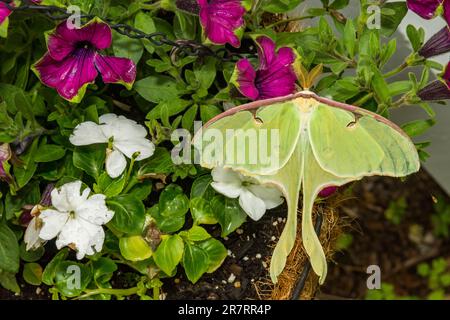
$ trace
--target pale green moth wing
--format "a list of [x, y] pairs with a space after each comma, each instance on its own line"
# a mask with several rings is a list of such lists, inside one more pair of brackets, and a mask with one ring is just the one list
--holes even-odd
[[286, 165], [296, 146], [300, 128], [300, 112], [292, 101], [277, 103], [261, 107], [254, 113], [247, 110], [241, 110], [234, 108], [239, 111], [229, 115], [225, 112], [218, 120], [214, 120], [203, 127], [202, 132], [198, 132], [194, 138], [194, 145], [200, 153], [200, 164], [204, 167], [211, 168], [220, 166], [238, 171], [246, 175], [266, 175], [271, 174]]
[[386, 119], [355, 107], [353, 112], [336, 107], [332, 107], [320, 103], [312, 113], [309, 125], [309, 136], [314, 155], [322, 168], [336, 176], [358, 178], [363, 176], [378, 175], [401, 177], [418, 171], [420, 166], [418, 154], [414, 145], [406, 134]]
[[[276, 283], [279, 275], [284, 269], [287, 257], [293, 248], [296, 238], [299, 192], [303, 191], [302, 228], [302, 237], [304, 248], [309, 256], [313, 270], [319, 277], [319, 282], [323, 283], [327, 273], [326, 255], [314, 230], [312, 215], [313, 205], [318, 193], [325, 187], [332, 185], [338, 186], [372, 175], [385, 175], [399, 177], [418, 171], [420, 164], [416, 149], [408, 137], [396, 126], [381, 116], [356, 107], [328, 100], [309, 92], [301, 92], [294, 95], [248, 104], [230, 110], [220, 115], [206, 126], [206, 131], [194, 138], [202, 147], [202, 165], [211, 168], [222, 164], [214, 159], [207, 148], [216, 147], [219, 142], [237, 141], [238, 135], [226, 135], [226, 129], [278, 129], [280, 133], [279, 162], [268, 165], [261, 163], [225, 164], [225, 166], [256, 178], [260, 183], [275, 185], [284, 193], [288, 207], [288, 212], [286, 225], [275, 248], [271, 261], [270, 272], [272, 281]], [[227, 141], [211, 140], [206, 134], [211, 129], [215, 129]], [[226, 159], [228, 150], [224, 147], [215, 149], [214, 155], [220, 155]], [[246, 156], [251, 156], [246, 146], [241, 146], [246, 152]], [[249, 110], [258, 109], [255, 116]]]

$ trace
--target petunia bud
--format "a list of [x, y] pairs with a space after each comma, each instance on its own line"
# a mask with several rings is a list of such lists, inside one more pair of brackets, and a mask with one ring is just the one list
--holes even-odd
[[319, 197], [325, 198], [330, 196], [334, 194], [337, 191], [338, 187], [334, 186], [328, 186], [330, 187], [326, 187], [319, 192]]
[[418, 91], [417, 95], [421, 100], [426, 101], [430, 101], [445, 100], [450, 99], [450, 62], [445, 69], [442, 79], [437, 80], [429, 84], [420, 90]]
[[421, 48], [418, 53], [424, 58], [428, 58], [439, 55], [446, 52], [450, 51], [450, 28], [446, 26], [428, 40]]

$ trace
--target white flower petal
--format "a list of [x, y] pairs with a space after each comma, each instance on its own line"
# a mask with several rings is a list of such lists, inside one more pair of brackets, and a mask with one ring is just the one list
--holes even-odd
[[100, 124], [102, 124], [101, 128], [105, 136], [109, 138], [114, 136], [114, 141], [120, 141], [128, 139], [143, 138], [147, 136], [147, 132], [145, 127], [135, 122], [134, 120], [128, 119], [123, 116], [118, 116], [114, 114], [104, 114], [99, 119]]
[[134, 153], [139, 152], [139, 156], [135, 159], [138, 161], [148, 158], [152, 156], [155, 150], [155, 146], [149, 139], [143, 138], [137, 138], [139, 139], [127, 140], [118, 140], [120, 141], [115, 140], [113, 144], [115, 148], [116, 148], [126, 156], [131, 159]]
[[107, 223], [114, 217], [114, 212], [108, 209], [105, 202], [106, 197], [101, 194], [95, 194], [85, 201], [75, 212], [77, 218], [83, 219], [93, 224], [98, 225], [102, 225]]
[[38, 218], [41, 219], [43, 224], [41, 229], [39, 233], [39, 237], [44, 240], [50, 240], [54, 238], [59, 234], [69, 218], [69, 213], [65, 212], [61, 212], [54, 210], [49, 209], [42, 211]]
[[82, 182], [80, 181], [77, 181], [65, 184], [59, 188], [54, 188], [51, 194], [52, 204], [58, 211], [64, 212], [68, 212], [72, 211], [82, 203], [86, 200], [90, 192], [89, 188], [84, 189], [82, 194], [80, 194], [81, 190]]
[[39, 223], [38, 217], [34, 217], [29, 223], [24, 235], [24, 241], [26, 245], [26, 251], [35, 250], [42, 246], [42, 245], [45, 241], [39, 237], [39, 234], [41, 230], [40, 221]]
[[69, 139], [72, 144], [76, 146], [81, 146], [94, 144], [101, 143], [107, 143], [108, 139], [103, 133], [99, 125], [91, 121], [87, 121], [80, 124], [76, 126], [72, 134]]
[[104, 232], [102, 227], [90, 223], [82, 219], [74, 219], [70, 218], [64, 226], [57, 238], [56, 245], [58, 249], [60, 249], [65, 246], [75, 246], [77, 253], [77, 259], [81, 260], [86, 254], [93, 254], [94, 252], [92, 248], [94, 246], [98, 252], [100, 251], [104, 240]]
[[253, 193], [246, 189], [244, 189], [241, 194], [239, 198], [239, 203], [242, 208], [247, 214], [250, 218], [256, 221], [258, 221], [264, 214], [266, 210], [266, 207], [264, 201], [254, 195]]
[[272, 209], [282, 204], [284, 201], [282, 193], [275, 187], [271, 187], [260, 185], [252, 185], [248, 186], [248, 188], [255, 196], [263, 200], [266, 206], [266, 209]]
[[226, 169], [222, 167], [217, 167], [212, 170], [211, 174], [215, 182], [231, 183], [236, 184], [242, 184], [242, 180], [240, 175], [236, 172], [230, 169]]
[[211, 185], [216, 191], [230, 198], [237, 198], [241, 193], [243, 189], [242, 188], [241, 184], [232, 183], [212, 182]]
[[117, 150], [114, 150], [107, 154], [106, 161], [106, 170], [108, 174], [111, 178], [116, 178], [120, 176], [124, 171], [127, 165], [127, 162], [125, 157], [121, 152]]

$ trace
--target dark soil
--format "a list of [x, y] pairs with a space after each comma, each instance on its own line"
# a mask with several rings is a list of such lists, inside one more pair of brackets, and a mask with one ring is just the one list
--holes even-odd
[[[433, 211], [433, 201], [445, 194], [427, 173], [422, 171], [402, 182], [398, 179], [374, 177], [365, 179], [353, 185], [353, 197], [344, 201], [340, 210], [341, 218], [348, 226], [345, 231], [353, 236], [353, 242], [346, 250], [335, 253], [333, 261], [329, 261], [329, 272], [325, 284], [315, 296], [319, 299], [363, 299], [367, 291], [366, 281], [368, 276], [366, 270], [369, 265], [377, 265], [381, 267], [382, 281], [394, 284], [398, 295], [425, 297], [428, 293], [426, 280], [417, 275], [416, 268], [419, 263], [428, 262], [437, 257], [450, 257], [450, 244], [434, 236], [431, 218]], [[259, 299], [260, 295], [256, 287], [258, 282], [267, 281], [270, 257], [284, 225], [286, 208], [281, 206], [267, 214], [260, 221], [248, 223], [224, 240], [224, 244], [229, 250], [229, 254], [222, 267], [212, 274], [205, 275], [194, 285], [187, 281], [181, 269], [176, 278], [164, 279], [163, 291], [166, 299]], [[42, 286], [38, 288], [21, 283], [22, 293], [18, 296], [0, 288], [0, 299], [49, 299], [48, 288]], [[405, 197], [407, 205], [404, 217], [397, 226], [385, 218], [385, 212], [391, 202], [401, 197]], [[219, 228], [208, 229], [215, 237], [221, 233]], [[421, 229], [418, 235], [412, 237], [411, 228]], [[119, 278], [115, 285], [121, 283]]]

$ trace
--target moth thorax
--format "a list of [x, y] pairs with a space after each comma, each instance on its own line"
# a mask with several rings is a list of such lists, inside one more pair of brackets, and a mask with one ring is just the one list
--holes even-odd
[[295, 99], [295, 102], [302, 113], [308, 113], [318, 104], [316, 100], [311, 98], [306, 98], [300, 97]]

